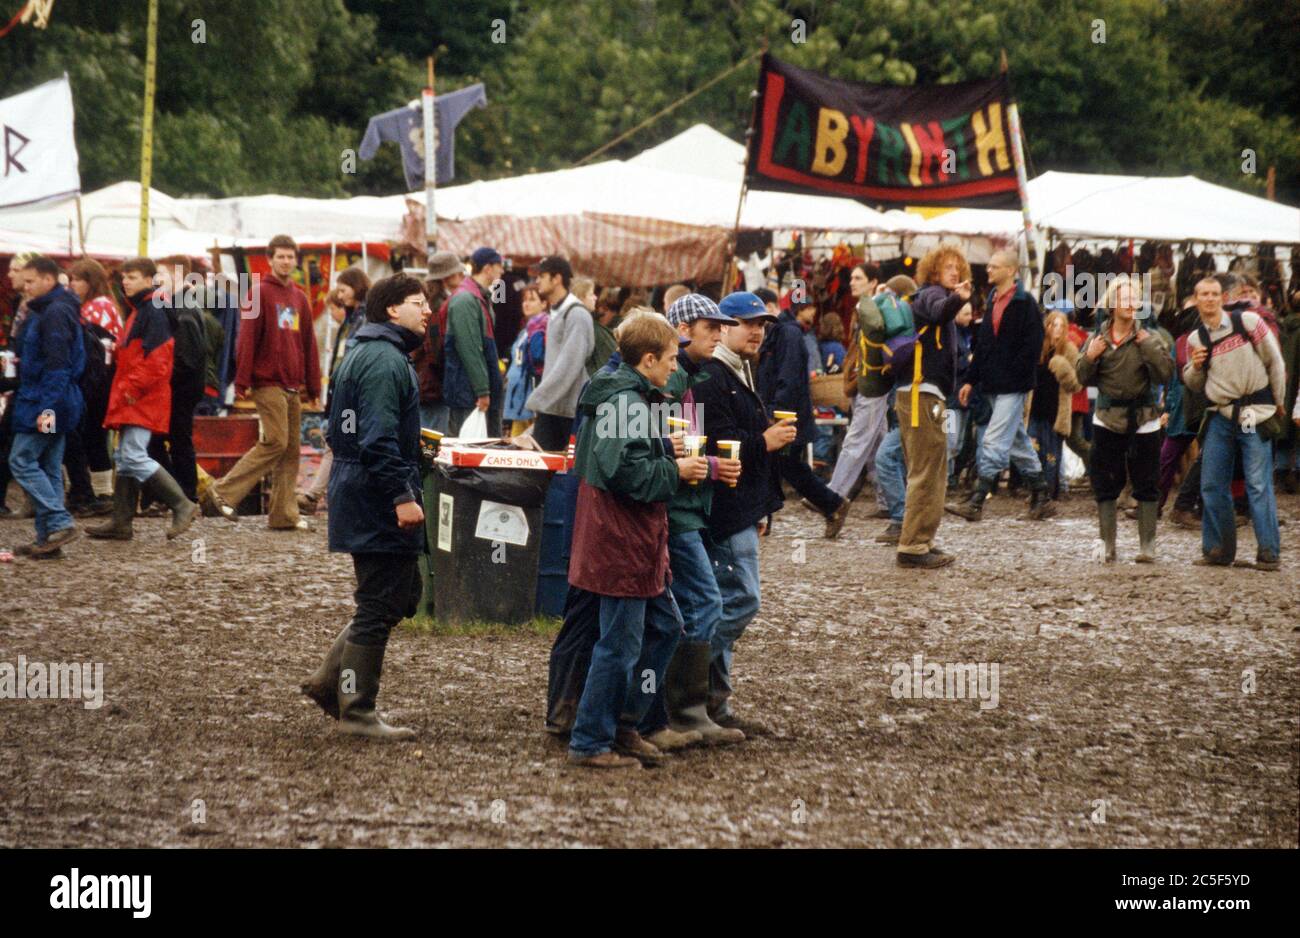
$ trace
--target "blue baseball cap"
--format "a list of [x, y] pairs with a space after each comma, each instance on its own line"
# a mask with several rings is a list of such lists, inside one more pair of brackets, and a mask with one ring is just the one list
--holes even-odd
[[473, 266], [480, 269], [489, 264], [503, 264], [504, 261], [500, 253], [494, 249], [489, 247], [480, 247], [474, 251], [471, 257], [471, 262]]
[[775, 322], [777, 318], [768, 311], [762, 299], [753, 292], [733, 292], [724, 298], [718, 306], [721, 312], [736, 320], [749, 320], [760, 319]]
[[723, 313], [717, 304], [708, 297], [695, 293], [689, 293], [676, 300], [665, 313], [668, 323], [674, 327], [702, 319], [716, 321], [729, 325], [737, 325], [737, 320]]

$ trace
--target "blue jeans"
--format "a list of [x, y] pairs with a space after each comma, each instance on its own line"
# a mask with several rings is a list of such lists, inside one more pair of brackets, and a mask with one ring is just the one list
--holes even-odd
[[1064, 439], [1056, 432], [1054, 420], [1040, 419], [1030, 419], [1029, 434], [1037, 450], [1049, 496], [1056, 499], [1059, 495], [1060, 466]]
[[141, 426], [127, 425], [119, 428], [119, 444], [114, 458], [118, 474], [144, 483], [160, 469], [160, 464], [150, 457], [147, 451], [153, 432]]
[[979, 447], [977, 459], [978, 474], [981, 479], [994, 479], [1012, 464], [1022, 476], [1036, 476], [1041, 474], [1042, 468], [1024, 424], [1026, 393], [1007, 393], [987, 396], [992, 408], [992, 414]]
[[12, 475], [33, 501], [36, 544], [44, 544], [50, 534], [73, 526], [73, 519], [64, 506], [62, 467], [66, 438], [65, 433], [39, 433], [17, 432], [14, 436], [8, 462]]
[[646, 715], [659, 688], [682, 631], [681, 617], [670, 590], [666, 589], [653, 599], [600, 596], [599, 622], [600, 636], [593, 649], [589, 671], [570, 736], [570, 751], [582, 755], [594, 755], [611, 751], [620, 719], [632, 725], [638, 725]]
[[948, 474], [951, 478], [955, 469], [955, 461], [961, 450], [966, 434], [966, 430], [969, 423], [970, 415], [969, 409], [950, 407], [945, 415], [947, 438], [948, 464]]
[[[705, 549], [701, 531], [696, 530], [670, 535], [668, 545], [672, 578], [671, 591], [684, 623], [683, 641], [710, 643], [723, 610], [722, 599], [708, 554]], [[669, 722], [664, 687], [660, 686], [653, 703], [638, 727], [642, 735], [649, 735], [667, 726]]]
[[443, 402], [434, 402], [419, 404], [421, 427], [434, 430], [449, 436], [449, 408]]
[[709, 556], [705, 549], [701, 530], [670, 535], [668, 545], [672, 579], [671, 590], [684, 622], [684, 637], [687, 641], [710, 642], [723, 613], [723, 600]]
[[1280, 533], [1273, 487], [1273, 460], [1272, 443], [1254, 432], [1245, 432], [1219, 413], [1213, 411], [1209, 416], [1202, 450], [1201, 493], [1203, 508], [1202, 531], [1202, 548], [1204, 555], [1219, 547], [1225, 559], [1234, 559], [1236, 552], [1236, 530], [1231, 488], [1236, 452], [1240, 447], [1247, 497], [1258, 549], [1280, 556]]
[[735, 645], [760, 608], [759, 540], [757, 527], [750, 527], [710, 546], [708, 552], [722, 601], [722, 614], [711, 640], [712, 650], [710, 670], [709, 713], [716, 718], [729, 712], [727, 701], [732, 692], [731, 669]]
[[876, 454], [876, 478], [890, 514], [890, 521], [901, 525], [904, 516], [906, 489], [906, 473], [899, 427], [894, 426], [885, 436]]

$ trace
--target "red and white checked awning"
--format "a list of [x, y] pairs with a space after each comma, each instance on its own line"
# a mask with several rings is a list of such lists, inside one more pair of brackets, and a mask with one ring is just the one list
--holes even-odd
[[[603, 285], [650, 287], [685, 281], [718, 281], [728, 252], [728, 230], [721, 228], [703, 227], [662, 220], [593, 213], [526, 218], [489, 214], [466, 221], [438, 221], [438, 247], [466, 257], [480, 246], [491, 246], [518, 264], [531, 263], [553, 253], [568, 258], [576, 274], [588, 276]], [[424, 247], [424, 207], [408, 199], [408, 213], [403, 222], [403, 242], [406, 247], [422, 254]]]

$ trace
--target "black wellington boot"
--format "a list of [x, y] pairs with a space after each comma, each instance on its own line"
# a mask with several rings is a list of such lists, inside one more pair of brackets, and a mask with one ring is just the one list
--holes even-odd
[[344, 625], [321, 664], [311, 678], [300, 686], [301, 691], [319, 705], [331, 718], [338, 720], [340, 716], [338, 695], [339, 675], [343, 650], [350, 625]]
[[89, 537], [99, 539], [131, 540], [133, 536], [132, 523], [140, 490], [140, 484], [137, 480], [118, 474], [114, 486], [112, 515], [109, 520], [102, 524], [90, 526], [85, 530]]
[[173, 539], [186, 531], [200, 514], [199, 506], [189, 500], [177, 482], [165, 469], [159, 468], [144, 484], [144, 489], [156, 499], [168, 507], [172, 514], [172, 522], [166, 533], [167, 540]]
[[996, 479], [987, 479], [980, 477], [969, 499], [964, 502], [953, 502], [946, 505], [944, 510], [973, 522], [980, 521], [985, 502], [992, 492], [996, 484]]
[[1041, 474], [1025, 477], [1031, 489], [1031, 500], [1027, 515], [1029, 520], [1046, 520], [1056, 515], [1057, 509], [1050, 498], [1048, 492], [1046, 482]]
[[409, 741], [415, 738], [415, 732], [409, 728], [392, 726], [383, 721], [376, 709], [376, 703], [386, 646], [364, 646], [345, 641], [341, 656], [338, 696], [340, 714], [338, 729], [343, 734], [390, 741]]

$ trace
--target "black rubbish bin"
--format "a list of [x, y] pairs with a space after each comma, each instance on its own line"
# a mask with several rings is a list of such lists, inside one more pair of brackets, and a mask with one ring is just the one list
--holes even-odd
[[430, 550], [433, 584], [433, 613], [439, 621], [453, 624], [477, 621], [518, 625], [534, 617], [543, 529], [543, 507], [552, 472], [546, 470], [455, 466], [438, 463], [431, 473], [433, 496], [425, 511], [434, 515], [430, 529]]

